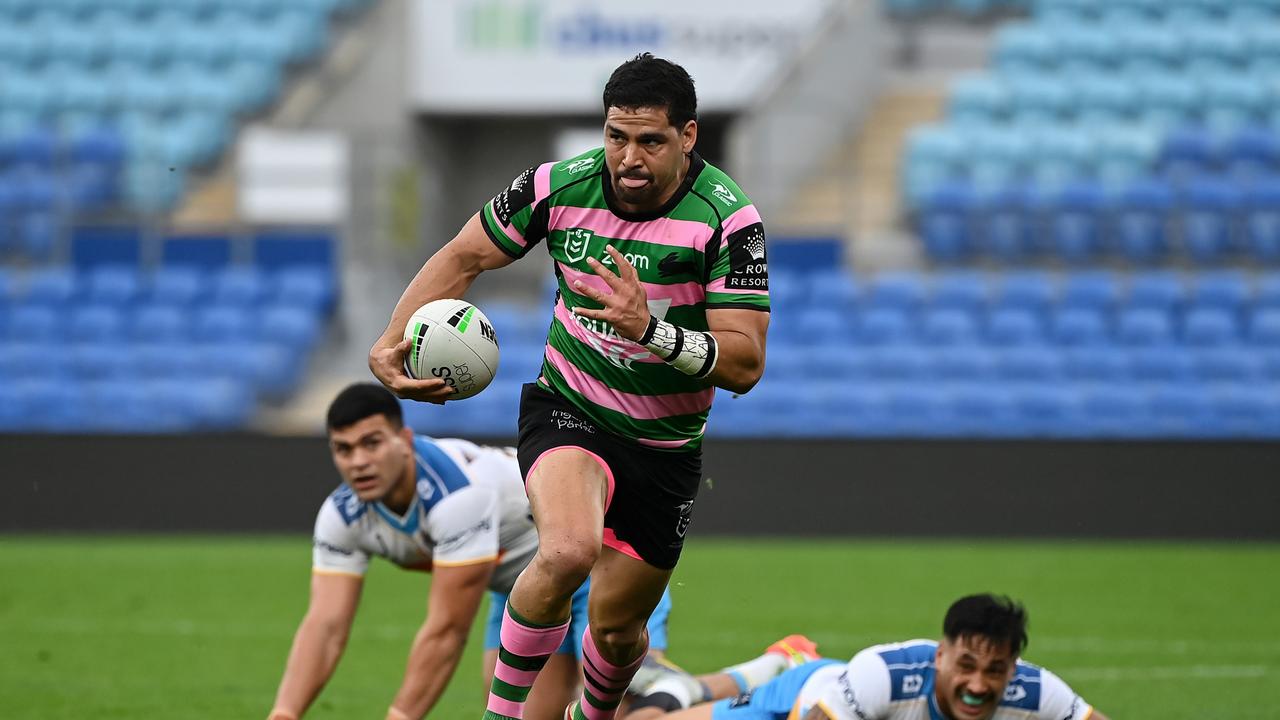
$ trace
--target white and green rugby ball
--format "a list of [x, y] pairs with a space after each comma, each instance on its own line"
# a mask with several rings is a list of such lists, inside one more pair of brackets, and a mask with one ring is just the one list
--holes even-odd
[[466, 301], [454, 299], [441, 299], [427, 303], [414, 312], [406, 326], [403, 337], [412, 343], [405, 357], [406, 370], [411, 377], [419, 379], [439, 378], [458, 392], [452, 399], [463, 399], [476, 395], [490, 384], [498, 368], [499, 348], [492, 324], [478, 308]]

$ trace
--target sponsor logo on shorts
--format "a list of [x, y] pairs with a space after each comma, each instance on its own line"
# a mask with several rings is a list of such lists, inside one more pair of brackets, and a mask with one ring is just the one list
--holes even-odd
[[568, 412], [560, 410], [552, 410], [550, 414], [553, 422], [559, 430], [580, 430], [592, 434], [596, 433], [596, 428], [590, 423]]
[[678, 516], [676, 526], [676, 535], [680, 538], [684, 537], [691, 521], [694, 500], [690, 500], [677, 505]]
[[729, 700], [729, 708], [732, 709], [749, 705], [753, 696], [753, 692], [748, 692], [739, 695]]

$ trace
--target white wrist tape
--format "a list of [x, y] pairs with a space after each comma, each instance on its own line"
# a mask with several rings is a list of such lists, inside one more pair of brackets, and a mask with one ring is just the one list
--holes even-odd
[[714, 369], [718, 357], [717, 344], [713, 335], [707, 332], [687, 330], [651, 316], [648, 327], [638, 343], [681, 372], [699, 379], [707, 377]]

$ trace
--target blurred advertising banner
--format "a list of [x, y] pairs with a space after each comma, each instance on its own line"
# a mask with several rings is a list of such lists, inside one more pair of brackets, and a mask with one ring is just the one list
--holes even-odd
[[412, 67], [409, 74], [411, 103], [421, 111], [441, 113], [482, 113], [568, 114], [599, 113], [603, 85], [614, 68], [640, 51], [648, 51], [683, 65], [695, 79], [701, 111], [734, 111], [744, 106], [816, 29], [830, 0], [648, 0], [644, 3], [588, 2], [581, 0], [415, 0], [412, 22]]

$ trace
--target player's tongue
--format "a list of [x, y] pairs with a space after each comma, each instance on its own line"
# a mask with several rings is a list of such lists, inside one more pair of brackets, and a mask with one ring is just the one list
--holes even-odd
[[622, 176], [620, 179], [621, 184], [628, 188], [637, 189], [646, 185], [649, 181], [649, 179], [645, 177], [640, 177]]

